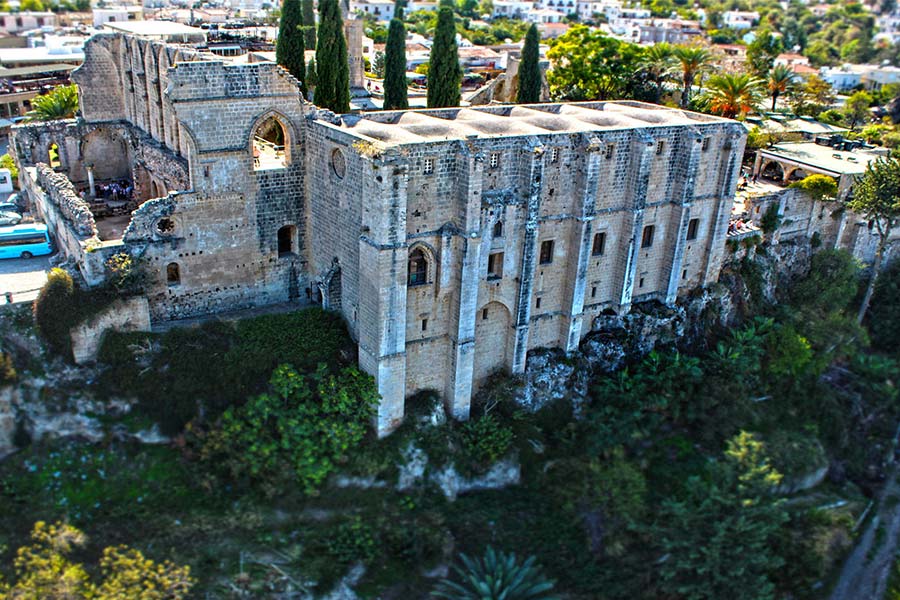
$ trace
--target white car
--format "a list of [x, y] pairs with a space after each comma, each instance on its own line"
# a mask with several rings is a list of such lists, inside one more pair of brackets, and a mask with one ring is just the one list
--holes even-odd
[[5, 226], [16, 225], [22, 221], [22, 215], [16, 212], [9, 210], [0, 211], [0, 226]]

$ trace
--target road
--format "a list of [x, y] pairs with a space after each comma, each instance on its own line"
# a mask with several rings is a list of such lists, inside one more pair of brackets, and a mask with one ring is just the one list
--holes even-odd
[[35, 299], [39, 290], [46, 280], [50, 265], [48, 256], [28, 258], [6, 259], [0, 260], [0, 303], [6, 303], [6, 293], [10, 291], [13, 295], [13, 302], [31, 301]]

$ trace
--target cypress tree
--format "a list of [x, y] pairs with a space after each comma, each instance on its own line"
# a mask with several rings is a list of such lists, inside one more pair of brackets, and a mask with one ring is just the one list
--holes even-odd
[[390, 23], [385, 50], [384, 105], [385, 110], [408, 108], [406, 69], [405, 38], [405, 28], [402, 21], [398, 18], [393, 18]]
[[302, 24], [302, 15], [301, 0], [284, 0], [276, 46], [276, 62], [288, 70], [300, 83], [302, 95], [306, 98], [305, 75], [304, 35], [300, 28]]
[[305, 82], [308, 89], [308, 94], [307, 98], [315, 103], [315, 90], [317, 86], [317, 75], [315, 58], [313, 58], [307, 66], [306, 76], [306, 80]]
[[521, 60], [518, 71], [517, 103], [535, 103], [540, 102], [541, 92], [541, 74], [539, 62], [539, 35], [536, 25], [532, 24], [526, 35]]
[[316, 46], [316, 29], [314, 9], [314, 5], [313, 0], [302, 0], [303, 29], [305, 42], [305, 48], [308, 50], [315, 50]]
[[344, 113], [350, 111], [349, 68], [347, 42], [344, 34], [342, 14], [337, 0], [320, 0], [319, 5], [319, 26], [316, 53], [317, 83], [315, 98], [317, 106], [329, 109], [336, 113]]
[[462, 70], [459, 63], [454, 14], [452, 9], [443, 3], [440, 9], [433, 43], [430, 54], [427, 93], [427, 104], [428, 108], [450, 107], [459, 106], [461, 97], [461, 90]]

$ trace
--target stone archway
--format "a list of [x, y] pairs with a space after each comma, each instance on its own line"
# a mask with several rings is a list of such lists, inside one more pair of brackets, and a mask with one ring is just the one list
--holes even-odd
[[479, 388], [493, 374], [499, 371], [508, 371], [509, 365], [509, 340], [512, 333], [510, 312], [506, 306], [499, 302], [490, 302], [481, 308], [476, 315], [475, 336], [475, 349], [473, 373], [473, 389]]
[[784, 168], [778, 161], [770, 160], [763, 165], [760, 171], [760, 175], [762, 178], [781, 183], [784, 181]]
[[[102, 127], [88, 133], [81, 143], [81, 151], [82, 163], [86, 170], [89, 167], [93, 169], [94, 177], [97, 181], [114, 180], [125, 180], [131, 178], [131, 155], [130, 150], [123, 136], [116, 129]], [[82, 181], [88, 178], [86, 172], [77, 174]]]

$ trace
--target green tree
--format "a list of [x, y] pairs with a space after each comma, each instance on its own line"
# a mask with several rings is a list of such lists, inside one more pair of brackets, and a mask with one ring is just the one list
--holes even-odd
[[763, 29], [757, 33], [756, 38], [748, 45], [746, 57], [747, 66], [751, 73], [762, 79], [767, 79], [777, 57], [784, 49], [781, 39], [777, 37], [768, 29]]
[[238, 482], [247, 481], [259, 483], [267, 494], [275, 493], [285, 482], [285, 474], [293, 474], [294, 481], [307, 493], [313, 494], [348, 451], [362, 441], [378, 401], [378, 395], [371, 378], [351, 366], [331, 375], [323, 363], [313, 375], [305, 376], [285, 364], [275, 369], [271, 379], [271, 392], [251, 398], [243, 406], [229, 408], [222, 416], [220, 424], [202, 439], [201, 458], [210, 464], [226, 471], [225, 475]]
[[889, 249], [893, 229], [900, 217], [900, 159], [893, 158], [880, 158], [868, 164], [865, 172], [855, 184], [852, 196], [847, 202], [847, 207], [858, 213], [871, 222], [878, 237], [878, 241], [872, 266], [872, 270], [863, 300], [858, 312], [858, 322], [862, 323], [869, 306], [885, 253]]
[[322, 0], [319, 4], [319, 26], [316, 53], [317, 76], [318, 82], [316, 90], [316, 105], [330, 110], [336, 113], [347, 113], [350, 109], [349, 72], [348, 52], [346, 39], [344, 35], [341, 10], [337, 0]]
[[807, 79], [805, 84], [799, 85], [794, 88], [793, 98], [794, 102], [793, 109], [800, 115], [808, 115], [816, 117], [830, 106], [834, 101], [832, 86], [817, 75], [811, 75]]
[[74, 324], [71, 318], [66, 317], [72, 313], [72, 306], [75, 302], [76, 291], [72, 277], [65, 270], [55, 268], [50, 271], [46, 282], [39, 293], [33, 305], [33, 314], [38, 331], [53, 352], [65, 355], [69, 355], [71, 351], [71, 339], [69, 335], [69, 330]]
[[455, 21], [452, 9], [447, 6], [442, 6], [439, 11], [437, 24], [429, 60], [429, 68], [427, 88], [427, 107], [432, 108], [460, 106], [461, 94], [462, 70], [459, 63]]
[[84, 566], [71, 560], [70, 555], [86, 546], [87, 538], [81, 531], [67, 524], [36, 522], [32, 531], [30, 545], [19, 548], [14, 563], [17, 580], [5, 590], [0, 585], [0, 593], [5, 592], [11, 598], [69, 600], [118, 600], [124, 598], [139, 598], [143, 600], [181, 600], [187, 598], [194, 583], [188, 567], [180, 567], [168, 561], [159, 563], [147, 558], [139, 551], [123, 546], [106, 548], [100, 561], [101, 581], [93, 584]]
[[779, 96], [789, 91], [793, 85], [795, 80], [795, 75], [792, 69], [786, 65], [777, 65], [770, 71], [767, 83], [768, 91], [772, 98], [772, 111], [776, 111], [777, 101]]
[[676, 46], [673, 51], [673, 55], [677, 62], [680, 66], [682, 74], [682, 85], [681, 108], [687, 108], [690, 103], [691, 88], [695, 79], [698, 74], [707, 68], [713, 57], [711, 51], [704, 47], [700, 46]]
[[873, 346], [882, 350], [900, 355], [900, 260], [893, 260], [880, 276], [873, 297], [869, 314], [869, 325]]
[[276, 62], [285, 68], [294, 77], [298, 80], [303, 97], [305, 98], [307, 93], [305, 82], [306, 73], [305, 60], [305, 45], [303, 28], [303, 8], [300, 0], [284, 0], [276, 45]]
[[765, 453], [763, 444], [751, 434], [743, 432], [729, 441], [724, 460], [709, 467], [705, 476], [693, 476], [688, 480], [684, 497], [664, 501], [654, 531], [659, 540], [660, 554], [667, 557], [660, 565], [660, 589], [668, 597], [702, 599], [732, 598], [736, 600], [760, 600], [774, 598], [775, 588], [768, 575], [783, 564], [774, 547], [775, 536], [787, 518], [781, 502], [772, 498], [771, 491], [780, 482], [781, 476], [771, 465]]
[[630, 81], [639, 68], [642, 52], [639, 47], [606, 35], [602, 31], [590, 29], [582, 25], [576, 25], [556, 40], [548, 55], [553, 67], [547, 74], [552, 98], [559, 100], [573, 100], [616, 99], [626, 95]]
[[38, 96], [31, 100], [31, 110], [26, 113], [26, 121], [47, 121], [61, 119], [73, 118], [79, 107], [77, 86], [73, 84], [55, 88], [46, 95]]
[[724, 73], [710, 78], [707, 83], [707, 87], [701, 98], [710, 111], [728, 118], [744, 117], [758, 106], [762, 99], [763, 82], [748, 74], [738, 74]]
[[541, 101], [541, 71], [539, 61], [539, 35], [536, 25], [532, 24], [526, 35], [521, 57], [518, 73], [517, 103], [536, 103]]
[[0, 168], [9, 169], [13, 182], [17, 182], [19, 173], [15, 161], [9, 153], [0, 156]]
[[446, 579], [442, 580], [430, 595], [449, 600], [554, 600], [556, 596], [550, 595], [555, 583], [544, 577], [539, 566], [535, 565], [535, 557], [530, 557], [523, 563], [519, 563], [514, 553], [497, 552], [489, 545], [483, 558], [471, 558], [464, 554], [459, 555], [464, 568], [453, 566], [460, 581], [456, 582]]
[[315, 94], [315, 89], [317, 86], [317, 71], [316, 64], [314, 56], [307, 66], [306, 76], [305, 81], [308, 87], [309, 92], [311, 96]]
[[674, 67], [673, 52], [673, 47], [664, 41], [653, 45], [647, 48], [641, 62], [643, 68], [655, 85], [656, 87], [656, 102], [659, 103], [662, 97], [664, 83], [666, 79], [671, 73]]
[[408, 109], [408, 84], [406, 76], [406, 32], [402, 20], [395, 18], [390, 23], [385, 51], [384, 100], [384, 110]]
[[856, 92], [849, 97], [845, 104], [843, 112], [848, 121], [851, 131], [854, 131], [860, 123], [866, 123], [870, 121], [871, 117], [870, 107], [871, 107], [873, 100], [872, 96], [867, 92], [862, 90]]
[[316, 32], [314, 0], [302, 0], [302, 28], [304, 36], [304, 45], [306, 50], [315, 50], [316, 46]]
[[836, 180], [832, 177], [826, 175], [816, 174], [812, 174], [799, 181], [792, 182], [789, 187], [803, 190], [813, 199], [817, 201], [833, 200], [837, 197], [838, 191], [838, 185]]

